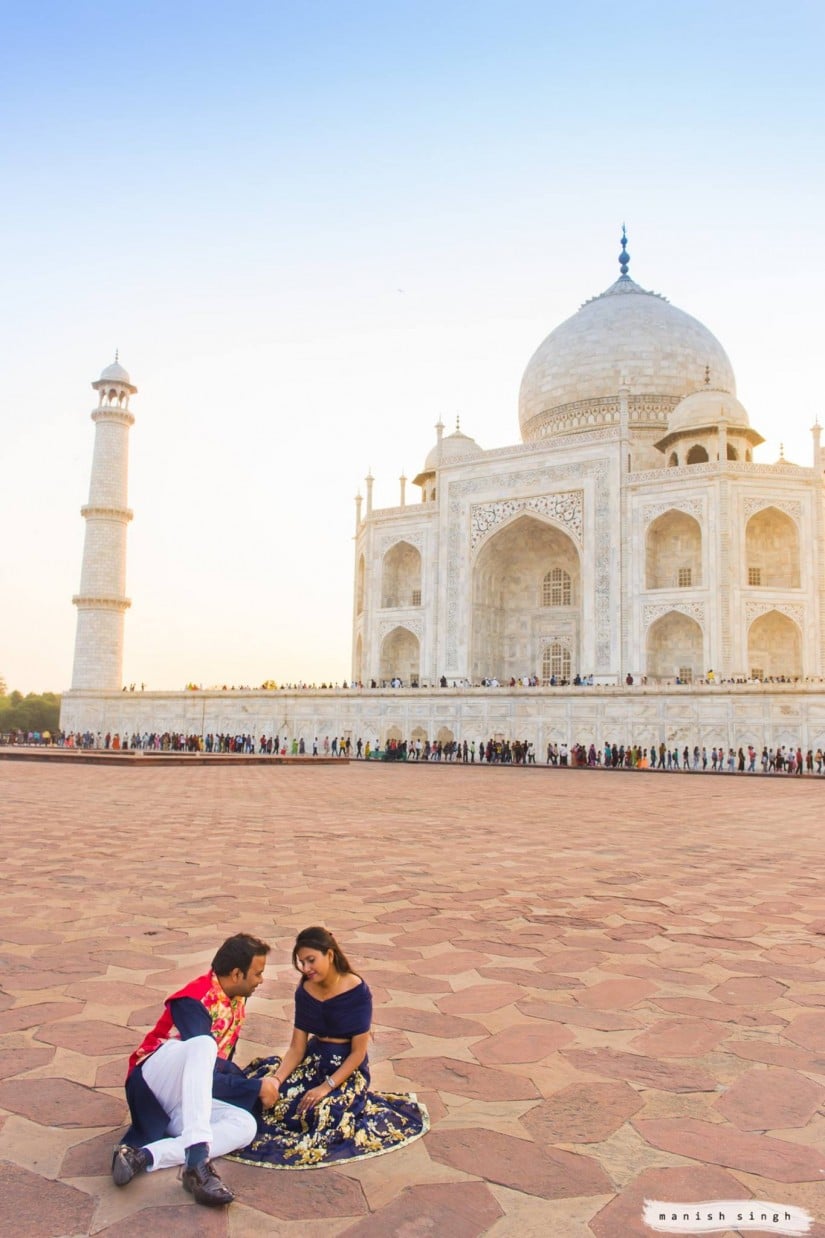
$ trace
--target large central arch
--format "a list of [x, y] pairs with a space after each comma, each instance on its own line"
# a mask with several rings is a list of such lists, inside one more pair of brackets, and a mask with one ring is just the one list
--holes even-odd
[[554, 638], [563, 637], [571, 652], [574, 674], [579, 664], [580, 621], [582, 585], [579, 552], [573, 540], [558, 527], [530, 514], [522, 514], [494, 534], [480, 549], [473, 571], [471, 635], [471, 675], [474, 682], [494, 676], [503, 682], [529, 674], [542, 674], [542, 649]]

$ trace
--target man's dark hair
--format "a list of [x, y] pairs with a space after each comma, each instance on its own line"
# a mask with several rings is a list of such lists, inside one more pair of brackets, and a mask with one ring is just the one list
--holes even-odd
[[254, 957], [268, 955], [271, 946], [248, 933], [239, 933], [225, 940], [212, 960], [212, 969], [218, 977], [228, 975], [237, 967], [246, 975]]

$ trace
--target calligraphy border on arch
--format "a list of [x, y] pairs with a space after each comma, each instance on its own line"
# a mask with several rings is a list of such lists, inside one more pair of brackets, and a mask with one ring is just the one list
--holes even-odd
[[421, 641], [423, 634], [423, 619], [419, 616], [410, 616], [401, 609], [399, 615], [396, 619], [381, 619], [377, 625], [377, 635], [380, 643], [382, 644], [387, 635], [398, 627], [409, 631]]
[[[595, 656], [597, 671], [608, 669], [610, 661], [610, 566], [611, 530], [607, 459], [601, 458], [545, 468], [518, 471], [502, 474], [494, 480], [500, 492], [520, 490], [519, 498], [538, 498], [556, 489], [569, 492], [571, 484], [593, 479], [594, 484], [593, 528], [595, 598], [594, 602]], [[460, 567], [463, 553], [470, 553], [471, 524], [469, 511], [466, 522], [461, 518], [465, 497], [490, 489], [492, 482], [489, 477], [477, 476], [448, 483], [447, 610], [446, 674], [460, 674], [457, 664]], [[524, 490], [541, 487], [538, 495], [524, 495]], [[496, 503], [507, 501], [499, 498]]]
[[802, 518], [802, 505], [800, 501], [779, 497], [773, 498], [761, 496], [757, 497], [748, 496], [744, 500], [744, 517], [746, 522], [754, 515], [773, 506], [785, 514], [799, 526]]
[[704, 628], [706, 617], [706, 611], [704, 603], [696, 603], [674, 602], [676, 603], [645, 604], [643, 614], [643, 624], [645, 631], [656, 621], [669, 613], [678, 612], [694, 620]]
[[549, 494], [474, 504], [470, 507], [471, 549], [473, 553], [501, 525], [521, 512], [533, 512], [546, 516], [557, 523], [581, 546], [583, 531], [583, 493], [580, 489]]
[[426, 530], [420, 529], [400, 531], [384, 534], [376, 540], [379, 556], [382, 560], [390, 549], [405, 542], [423, 554]]
[[749, 628], [755, 620], [773, 611], [777, 611], [794, 621], [801, 630], [805, 631], [805, 605], [791, 603], [747, 600], [745, 610], [747, 627]]
[[674, 500], [670, 502], [660, 500], [646, 505], [643, 510], [643, 516], [645, 527], [649, 526], [657, 518], [669, 512], [677, 511], [695, 518], [700, 524], [705, 515], [704, 502], [700, 499], [683, 498], [674, 496]]

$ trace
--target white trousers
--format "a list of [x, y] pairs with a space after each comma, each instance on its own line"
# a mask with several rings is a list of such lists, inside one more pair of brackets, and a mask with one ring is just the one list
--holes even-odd
[[255, 1118], [247, 1110], [212, 1098], [213, 1071], [218, 1047], [211, 1036], [197, 1036], [185, 1041], [168, 1040], [145, 1061], [142, 1068], [143, 1078], [169, 1117], [168, 1137], [146, 1145], [153, 1158], [151, 1171], [185, 1164], [185, 1149], [197, 1143], [208, 1144], [211, 1157], [218, 1157], [248, 1144], [255, 1137], [257, 1126]]

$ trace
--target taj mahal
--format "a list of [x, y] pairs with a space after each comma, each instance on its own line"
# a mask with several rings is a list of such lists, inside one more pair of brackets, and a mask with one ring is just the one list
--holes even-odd
[[95, 443], [80, 586], [72, 689], [64, 695], [60, 726], [67, 730], [281, 733], [311, 741], [317, 735], [357, 736], [377, 747], [395, 739], [521, 738], [542, 751], [547, 743], [638, 740], [701, 744], [825, 744], [825, 466], [818, 423], [813, 427], [809, 464], [755, 462], [752, 451], [764, 441], [737, 397], [734, 371], [723, 346], [700, 321], [634, 282], [624, 232], [616, 281], [549, 333], [526, 364], [518, 402], [520, 443], [487, 451], [461, 428], [436, 427], [436, 441], [413, 480], [417, 500], [408, 502], [406, 478], [401, 479], [398, 507], [374, 508], [372, 476], [356, 506], [351, 688], [339, 689], [122, 693], [121, 688], [126, 590], [128, 443], [135, 386], [118, 359], [96, 380]]

